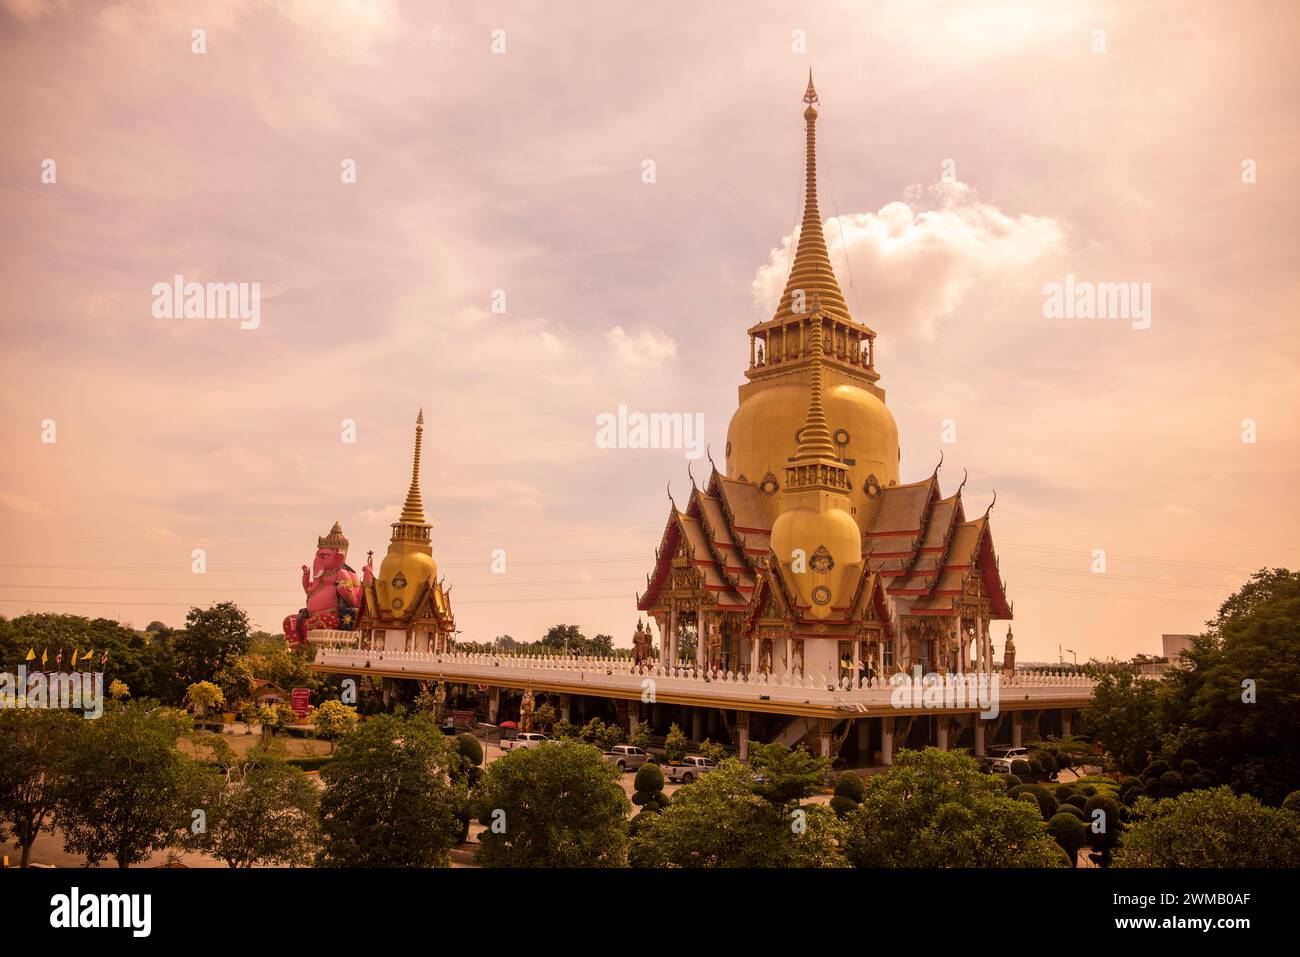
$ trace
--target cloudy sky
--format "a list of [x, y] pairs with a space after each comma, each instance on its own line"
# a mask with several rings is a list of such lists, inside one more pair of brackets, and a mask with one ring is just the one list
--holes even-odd
[[[315, 0], [229, 2], [0, 0], [0, 315], [5, 412], [0, 418], [0, 615], [43, 609], [178, 624], [190, 605], [233, 598], [268, 630], [300, 606], [299, 568], [336, 518], [351, 540], [353, 565], [384, 549], [408, 480], [413, 418], [426, 411], [424, 498], [464, 639], [533, 638], [560, 621], [628, 643], [672, 488], [682, 502], [689, 484], [682, 451], [598, 449], [595, 416], [618, 408], [703, 413], [708, 442], [721, 450], [748, 354], [745, 327], [767, 316], [783, 284], [800, 201], [804, 85], [811, 66], [822, 101], [819, 136], [822, 209], [837, 270], [853, 315], [878, 330], [877, 364], [902, 436], [904, 481], [928, 476], [943, 450], [945, 490], [968, 472], [967, 509], [980, 513], [997, 490], [992, 519], [1022, 660], [1155, 653], [1161, 632], [1194, 632], [1254, 567], [1300, 564], [1300, 337], [1297, 333], [1297, 10], [1292, 3], [689, 4], [676, 10], [613, 2], [441, 4]], [[260, 283], [260, 323], [155, 318], [153, 287], [179, 274], [192, 281]], [[1074, 281], [1150, 284], [1151, 320], [1045, 318], [1043, 287]], [[492, 550], [506, 549], [507, 574], [489, 573]], [[205, 575], [190, 569], [197, 548], [208, 556]]]

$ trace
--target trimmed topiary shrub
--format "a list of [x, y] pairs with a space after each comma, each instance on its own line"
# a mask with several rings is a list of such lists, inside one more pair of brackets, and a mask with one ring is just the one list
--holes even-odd
[[482, 766], [484, 759], [484, 753], [482, 745], [476, 736], [468, 732], [462, 732], [455, 737], [455, 746], [459, 754], [468, 760], [471, 766], [475, 767]]
[[1287, 795], [1281, 804], [1282, 809], [1293, 813], [1300, 814], [1300, 790], [1296, 790]]
[[1207, 774], [1198, 771], [1185, 778], [1184, 783], [1186, 790], [1199, 790], [1208, 789], [1213, 787], [1211, 780]]
[[1079, 793], [1074, 787], [1068, 784], [1058, 784], [1053, 791], [1054, 795], [1059, 802], [1065, 802], [1072, 796]]
[[850, 771], [846, 771], [839, 776], [833, 793], [837, 796], [848, 798], [856, 804], [861, 802], [865, 796], [865, 784], [860, 776]]
[[1142, 789], [1142, 794], [1147, 797], [1153, 800], [1158, 800], [1163, 796], [1160, 784], [1157, 779], [1153, 778], [1147, 780]]
[[1184, 781], [1182, 775], [1175, 771], [1171, 770], [1160, 775], [1159, 780], [1162, 793], [1164, 797], [1175, 797], [1184, 790]]
[[1201, 768], [1198, 762], [1192, 759], [1184, 759], [1180, 764], [1178, 769], [1185, 779], [1200, 772]]
[[1014, 774], [1008, 774], [1004, 776], [1006, 788], [1009, 790], [1022, 784], [1023, 783], [1021, 778]]
[[1157, 779], [1162, 775], [1172, 770], [1168, 762], [1162, 759], [1157, 759], [1149, 764], [1143, 771], [1141, 776], [1144, 780]]
[[829, 806], [839, 818], [844, 818], [859, 807], [860, 803], [842, 795], [837, 794], [830, 799]]
[[1077, 855], [1087, 841], [1088, 828], [1080, 819], [1070, 814], [1062, 812], [1051, 817], [1047, 824], [1048, 832], [1069, 857], [1072, 867], [1077, 867]]
[[1067, 813], [1077, 817], [1080, 821], [1086, 821], [1086, 816], [1082, 808], [1073, 804], [1067, 803], [1063, 803], [1058, 806], [1057, 814]]
[[1031, 795], [1039, 805], [1043, 819], [1048, 820], [1057, 812], [1058, 803], [1046, 787], [1036, 784], [1023, 784], [1007, 793], [1019, 799], [1025, 792]]
[[1081, 793], [1077, 793], [1067, 797], [1063, 804], [1068, 804], [1077, 807], [1082, 810], [1086, 807], [1089, 796]]
[[1046, 778], [1046, 771], [1042, 763], [1038, 760], [1031, 757], [1029, 761], [1029, 765], [1032, 777], [1036, 780], [1042, 780]]
[[1033, 774], [1032, 768], [1029, 762], [1024, 759], [1014, 759], [1011, 764], [1011, 773], [1023, 781], [1032, 778]]
[[634, 779], [634, 793], [632, 799], [633, 804], [642, 807], [643, 812], [657, 813], [670, 804], [670, 799], [663, 790], [664, 782], [663, 772], [657, 764], [647, 762], [638, 769]]

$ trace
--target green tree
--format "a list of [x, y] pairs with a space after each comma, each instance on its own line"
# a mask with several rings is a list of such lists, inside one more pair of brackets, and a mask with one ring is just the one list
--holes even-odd
[[314, 712], [313, 720], [317, 735], [322, 739], [330, 742], [332, 754], [338, 740], [354, 730], [359, 720], [357, 709], [336, 700], [324, 701]]
[[847, 859], [856, 867], [1054, 867], [1065, 862], [1049, 836], [1036, 806], [1008, 796], [998, 778], [982, 773], [973, 758], [961, 753], [928, 748], [922, 751], [900, 750], [889, 773], [869, 778], [860, 807], [846, 816], [844, 848]]
[[779, 809], [785, 810], [813, 793], [831, 763], [831, 759], [814, 756], [802, 746], [793, 750], [780, 744], [750, 743], [749, 765], [760, 779], [756, 785], [757, 792]]
[[320, 801], [319, 789], [304, 773], [265, 749], [258, 749], [250, 754], [248, 762], [231, 773], [206, 806], [206, 827], [198, 836], [197, 845], [207, 853], [224, 861], [232, 868], [248, 868], [254, 866], [305, 866], [313, 861], [319, 838], [318, 810]]
[[445, 740], [440, 729], [422, 714], [406, 719], [382, 714], [366, 720], [339, 742], [337, 753], [319, 774], [325, 785], [320, 807], [322, 849], [317, 864], [329, 867], [444, 867], [449, 865], [449, 852], [463, 830], [459, 816], [467, 798], [464, 785], [454, 780], [462, 759]]
[[200, 783], [205, 773], [199, 765], [176, 749], [177, 738], [191, 730], [190, 718], [181, 711], [158, 706], [156, 702], [137, 700], [109, 707], [98, 720], [78, 722], [77, 731], [67, 743], [66, 757], [68, 773], [62, 776], [55, 811], [55, 822], [63, 833], [65, 850], [84, 855], [88, 864], [96, 864], [111, 856], [121, 869], [145, 861], [152, 852], [174, 845], [184, 839], [192, 822], [192, 811], [201, 807]]
[[1146, 766], [1152, 755], [1158, 751], [1161, 743], [1161, 730], [1158, 718], [1159, 708], [1158, 681], [1138, 677], [1131, 669], [1118, 669], [1103, 672], [1094, 688], [1092, 701], [1083, 714], [1083, 722], [1086, 729], [1108, 752], [1120, 770], [1135, 773]]
[[1176, 798], [1154, 801], [1144, 798], [1137, 801], [1136, 818], [1127, 825], [1113, 859], [1115, 867], [1194, 868], [1292, 868], [1300, 866], [1300, 818], [1291, 813], [1264, 805], [1250, 795], [1235, 796], [1226, 786], [1213, 789], [1190, 791]]
[[628, 743], [647, 751], [651, 742], [651, 730], [649, 724], [644, 721], [636, 721], [629, 730], [628, 739]]
[[186, 697], [191, 706], [196, 710], [200, 719], [205, 718], [209, 710], [221, 706], [225, 701], [225, 696], [221, 688], [213, 682], [205, 681], [192, 683], [187, 690]]
[[250, 661], [245, 657], [231, 658], [214, 678], [214, 682], [222, 689], [224, 699], [232, 709], [243, 703], [251, 700], [256, 688], [256, 678]]
[[29, 866], [31, 846], [41, 831], [51, 829], [50, 817], [54, 809], [61, 784], [61, 775], [66, 769], [64, 758], [68, 743], [78, 729], [77, 723], [82, 720], [65, 711], [52, 709], [24, 709], [0, 707], [0, 838], [5, 824], [21, 848], [21, 867]]
[[659, 814], [641, 815], [631, 843], [631, 862], [635, 867], [656, 868], [668, 866], [708, 868], [727, 867], [747, 868], [766, 867], [790, 868], [843, 866], [843, 859], [836, 846], [840, 827], [833, 813], [818, 804], [800, 808], [796, 803], [775, 802], [761, 790], [752, 768], [733, 759], [676, 793], [671, 804]]
[[589, 655], [603, 657], [612, 657], [614, 653], [613, 640], [612, 636], [605, 634], [598, 634], [587, 642], [585, 653]]
[[477, 816], [487, 829], [479, 835], [478, 864], [489, 867], [617, 867], [626, 863], [628, 800], [620, 785], [618, 769], [605, 764], [597, 748], [573, 741], [549, 743], [539, 748], [514, 750], [490, 764], [476, 795]]
[[247, 614], [232, 602], [221, 602], [206, 609], [192, 608], [187, 616], [185, 630], [173, 635], [173, 645], [176, 671], [187, 684], [199, 681], [211, 681], [224, 670], [229, 661], [247, 653], [252, 645]]
[[674, 722], [670, 727], [665, 740], [665, 757], [671, 763], [679, 762], [688, 754], [687, 738], [683, 730]]
[[130, 696], [130, 690], [128, 685], [119, 679], [115, 679], [109, 684], [108, 689], [110, 697], [115, 700], [120, 700]]
[[567, 654], [584, 653], [587, 645], [587, 640], [576, 625], [561, 624], [550, 627], [544, 637], [536, 643], [540, 650], [552, 654]]
[[[1184, 667], [1169, 670], [1161, 683], [1161, 728], [1165, 735], [1162, 755], [1178, 767], [1190, 759], [1209, 775], [1190, 784], [1199, 787], [1208, 781], [1229, 783], [1236, 793], [1250, 793], [1265, 803], [1277, 806], [1289, 792], [1300, 788], [1300, 573], [1281, 568], [1256, 572], [1242, 588], [1223, 603], [1205, 635], [1195, 640]], [[1162, 789], [1171, 790], [1162, 779]]]
[[634, 779], [634, 793], [632, 797], [633, 804], [651, 813], [657, 813], [668, 806], [671, 802], [664, 790], [665, 779], [661, 768], [653, 762], [647, 762], [637, 769]]

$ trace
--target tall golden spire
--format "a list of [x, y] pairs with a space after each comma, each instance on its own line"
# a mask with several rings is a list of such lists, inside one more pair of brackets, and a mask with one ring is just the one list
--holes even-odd
[[809, 402], [804, 425], [800, 432], [794, 461], [803, 461], [823, 458], [838, 459], [837, 449], [833, 441], [823, 402], [823, 315], [820, 308], [820, 303], [815, 296], [810, 334], [811, 377]]
[[411, 482], [399, 521], [400, 525], [425, 525], [426, 521], [423, 509], [420, 488], [420, 461], [423, 426], [424, 422], [421, 408], [417, 418]]
[[[806, 161], [804, 209], [796, 253], [787, 284], [773, 319], [781, 319], [809, 312], [814, 294], [818, 294], [829, 317], [847, 321], [852, 320], [830, 262], [819, 208], [816, 175], [816, 138], [815, 123], [819, 113], [815, 105], [819, 102], [810, 71], [808, 84], [803, 100], [808, 105], [804, 113], [806, 124]], [[797, 291], [803, 292], [803, 308], [797, 313], [794, 309], [794, 298]]]

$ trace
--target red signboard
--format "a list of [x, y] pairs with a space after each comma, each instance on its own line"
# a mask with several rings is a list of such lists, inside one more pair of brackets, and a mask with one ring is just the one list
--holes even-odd
[[310, 689], [302, 688], [296, 688], [291, 690], [291, 707], [295, 714], [300, 717], [304, 717], [310, 712]]

